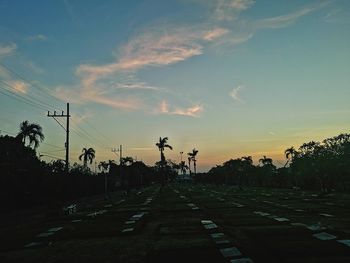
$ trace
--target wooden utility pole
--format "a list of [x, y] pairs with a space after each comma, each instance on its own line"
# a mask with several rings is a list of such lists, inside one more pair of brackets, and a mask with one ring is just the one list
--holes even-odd
[[[65, 147], [66, 151], [65, 164], [65, 169], [67, 176], [69, 172], [69, 118], [71, 117], [69, 113], [69, 103], [67, 103], [67, 108], [66, 113], [65, 115], [63, 110], [61, 113], [62, 114], [57, 114], [55, 110], [53, 114], [50, 114], [49, 110], [47, 116], [49, 117], [53, 117], [53, 118], [66, 132], [66, 138]], [[66, 119], [66, 127], [62, 126], [60, 122], [56, 119], [58, 117], [65, 117]]]

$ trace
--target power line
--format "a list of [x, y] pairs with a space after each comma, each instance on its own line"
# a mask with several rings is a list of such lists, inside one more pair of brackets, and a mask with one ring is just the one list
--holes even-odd
[[[45, 95], [49, 98], [52, 99], [52, 98], [61, 103], [61, 101], [51, 94], [51, 90], [43, 86], [36, 84], [35, 85], [30, 81], [24, 77], [20, 74], [11, 69], [6, 65], [2, 63], [0, 63], [0, 66], [6, 70], [6, 71], [20, 79], [24, 82], [28, 84], [32, 87], [36, 87], [44, 92], [40, 93], [41, 95]], [[50, 104], [50, 108], [55, 109], [60, 109], [60, 107], [52, 107]], [[47, 94], [45, 93], [46, 90]]]

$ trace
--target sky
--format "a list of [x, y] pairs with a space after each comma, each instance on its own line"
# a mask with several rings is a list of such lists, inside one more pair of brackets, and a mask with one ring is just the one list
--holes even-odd
[[[290, 1], [268, 0], [160, 0], [96, 1], [70, 0], [38, 1], [0, 0], [0, 134], [16, 134], [22, 121], [26, 120], [41, 124], [45, 137], [44, 143], [37, 150], [44, 160], [64, 157], [65, 130], [52, 118], [47, 116], [47, 111], [66, 111], [66, 102], [70, 103], [71, 122], [70, 145], [71, 162], [77, 161], [83, 147], [96, 149], [96, 161], [118, 159], [118, 155], [110, 150], [123, 144], [123, 156], [131, 156], [152, 166], [160, 157], [156, 144], [160, 137], [168, 137], [173, 150], [166, 150], [166, 157], [177, 162], [194, 148], [198, 149], [197, 166], [199, 171], [205, 171], [230, 159], [251, 155], [256, 163], [264, 155], [273, 158], [275, 165], [280, 166], [285, 163], [284, 150], [292, 146], [297, 148], [303, 143], [313, 140], [317, 141], [350, 131], [350, 2], [346, 0], [298, 0]], [[56, 118], [64, 126], [66, 119]]]

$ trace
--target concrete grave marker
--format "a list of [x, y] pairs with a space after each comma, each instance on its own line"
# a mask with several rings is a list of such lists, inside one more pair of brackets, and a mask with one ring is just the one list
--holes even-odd
[[43, 232], [45, 233], [41, 233], [36, 236], [36, 237], [40, 237], [38, 238], [43, 237], [48, 237], [54, 234], [54, 232]]
[[285, 222], [290, 221], [289, 219], [281, 217], [275, 217], [274, 219], [277, 221], [281, 222]]
[[42, 245], [42, 242], [33, 242], [29, 243], [24, 246], [25, 248], [29, 248], [38, 246]]
[[134, 230], [134, 228], [126, 228], [122, 230], [122, 233], [127, 233], [135, 231]]
[[322, 240], [332, 240], [338, 238], [335, 236], [325, 232], [320, 232], [322, 233], [314, 234], [313, 235], [314, 237], [319, 239]]
[[334, 217], [334, 215], [329, 214], [325, 213], [321, 213], [318, 215], [321, 215], [327, 217]]
[[321, 225], [323, 224], [319, 223], [316, 223], [318, 224], [315, 224], [307, 226], [308, 229], [312, 231], [317, 231], [324, 230], [327, 228]]
[[240, 256], [242, 255], [240, 251], [235, 247], [232, 247], [228, 248], [220, 249], [221, 254], [226, 258], [231, 257], [235, 257]]
[[341, 243], [349, 247], [350, 247], [350, 240], [348, 239], [346, 240], [337, 240], [337, 242]]
[[61, 230], [62, 229], [64, 228], [62, 227], [55, 227], [50, 229], [47, 231], [52, 232], [56, 232]]
[[208, 230], [214, 229], [218, 227], [216, 224], [212, 223], [213, 224], [206, 224], [205, 223], [204, 228]]

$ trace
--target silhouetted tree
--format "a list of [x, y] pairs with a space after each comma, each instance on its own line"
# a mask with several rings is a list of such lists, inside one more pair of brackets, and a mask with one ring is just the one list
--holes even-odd
[[82, 153], [79, 157], [79, 160], [82, 160], [83, 158], [83, 163], [85, 168], [87, 168], [87, 163], [89, 160], [90, 164], [92, 163], [94, 158], [95, 158], [95, 150], [92, 148], [83, 148]]
[[21, 139], [22, 143], [25, 145], [27, 141], [27, 146], [35, 146], [33, 147], [35, 150], [44, 139], [45, 138], [43, 133], [42, 132], [42, 127], [38, 124], [34, 123], [30, 123], [26, 120], [27, 121], [23, 121], [20, 125], [20, 130], [18, 134], [17, 133], [17, 137]]
[[198, 150], [194, 149], [193, 148], [192, 152], [190, 152], [187, 154], [191, 160], [192, 162], [193, 160], [194, 171], [195, 176], [196, 174], [196, 160], [197, 162], [196, 157], [197, 153], [198, 155]]
[[[164, 153], [165, 148], [169, 148], [171, 150], [173, 149], [172, 146], [171, 146], [167, 144], [168, 138], [168, 137], [161, 138], [160, 136], [158, 144], [157, 142], [156, 145], [158, 148], [160, 152], [160, 158], [161, 156], [160, 164], [162, 169], [165, 168], [166, 163], [166, 159]], [[167, 175], [166, 174], [162, 174], [164, 175], [161, 175], [161, 182], [162, 188], [164, 184], [166, 180], [167, 179], [163, 177]]]

